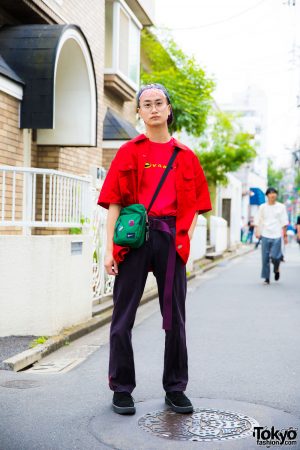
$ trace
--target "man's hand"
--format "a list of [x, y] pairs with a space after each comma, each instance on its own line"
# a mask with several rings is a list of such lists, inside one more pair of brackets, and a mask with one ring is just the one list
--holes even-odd
[[284, 235], [284, 244], [287, 245], [288, 243], [288, 236], [286, 235]]
[[198, 216], [198, 212], [196, 212], [191, 225], [188, 231], [188, 235], [190, 240], [192, 239], [194, 232], [197, 222]]
[[112, 252], [107, 252], [105, 256], [104, 263], [105, 269], [108, 275], [118, 275], [118, 266], [116, 262], [113, 257]]
[[121, 205], [117, 204], [110, 204], [109, 207], [106, 226], [107, 228], [107, 243], [105, 256], [104, 260], [104, 264], [106, 272], [110, 275], [118, 275], [118, 266], [116, 262], [113, 257], [113, 242], [114, 230], [117, 219], [119, 216], [121, 208]]
[[261, 236], [259, 232], [256, 232], [255, 235], [256, 238], [259, 239], [261, 238]]

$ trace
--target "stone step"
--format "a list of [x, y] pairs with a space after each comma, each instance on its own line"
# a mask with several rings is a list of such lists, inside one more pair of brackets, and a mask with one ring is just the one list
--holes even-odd
[[221, 252], [209, 251], [211, 252], [206, 252], [205, 256], [207, 259], [211, 259], [214, 260], [222, 257], [222, 253]]
[[95, 316], [103, 313], [111, 309], [113, 305], [113, 301], [111, 296], [110, 296], [100, 303], [96, 304], [93, 304], [92, 313], [93, 318]]
[[206, 247], [206, 252], [214, 252], [215, 250], [215, 246], [213, 245], [208, 244]]

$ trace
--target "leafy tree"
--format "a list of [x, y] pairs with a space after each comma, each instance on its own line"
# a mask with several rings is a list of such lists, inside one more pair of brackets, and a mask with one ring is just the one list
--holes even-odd
[[174, 116], [174, 121], [170, 128], [171, 131], [180, 131], [184, 129], [189, 133], [195, 136], [200, 136], [206, 127], [207, 118], [212, 104], [212, 92], [214, 88], [214, 82], [208, 77], [203, 69], [196, 63], [195, 59], [187, 56], [182, 52], [171, 38], [166, 38], [163, 44], [159, 41], [155, 35], [144, 29], [142, 33], [142, 57], [141, 78], [142, 84], [147, 84], [155, 82], [165, 85], [170, 95]]
[[174, 116], [174, 121], [170, 131], [179, 131], [184, 130], [189, 134], [199, 139], [200, 147], [197, 154], [203, 166], [212, 192], [216, 183], [227, 184], [226, 172], [235, 171], [244, 163], [255, 157], [256, 153], [253, 143], [251, 142], [252, 136], [241, 129], [233, 115], [219, 111], [214, 113], [214, 122], [209, 126], [207, 121], [212, 112], [213, 99], [212, 95], [215, 85], [212, 79], [208, 77], [203, 69], [196, 63], [195, 59], [185, 55], [171, 38], [166, 38], [162, 44], [154, 34], [144, 29], [142, 33], [142, 57], [141, 78], [142, 84], [157, 82], [165, 85], [170, 94]]
[[255, 145], [252, 141], [253, 137], [252, 135], [244, 131], [238, 123], [237, 116], [232, 114], [218, 111], [214, 112], [213, 121], [207, 129], [200, 141], [200, 148], [196, 153], [202, 165], [205, 169], [205, 173], [209, 184], [213, 185], [218, 183], [226, 185], [228, 181], [226, 174], [229, 172], [234, 172], [238, 170], [240, 166], [252, 160], [256, 155]]
[[284, 175], [284, 171], [281, 169], [275, 169], [272, 161], [269, 158], [268, 163], [268, 172], [267, 170], [268, 186], [270, 187], [274, 187], [275, 189], [280, 190], [282, 180], [283, 180]]

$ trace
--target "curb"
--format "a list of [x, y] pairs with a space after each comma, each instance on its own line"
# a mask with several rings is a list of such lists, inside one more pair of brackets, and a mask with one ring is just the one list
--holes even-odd
[[[105, 325], [111, 321], [113, 307], [113, 303], [111, 299], [111, 304], [109, 308], [98, 315], [87, 321], [74, 326], [70, 328], [64, 329], [60, 335], [54, 336], [47, 340], [44, 344], [40, 344], [33, 348], [26, 350], [3, 361], [4, 369], [17, 372], [30, 366], [39, 361], [44, 357], [75, 340]], [[222, 261], [229, 260], [246, 255], [254, 250], [251, 246], [240, 252], [237, 251], [230, 255], [222, 256], [215, 261], [204, 265], [201, 268], [201, 260], [198, 261], [199, 269], [197, 269], [187, 276], [188, 281], [214, 268]], [[143, 296], [139, 304], [142, 305], [156, 298], [158, 294], [157, 289], [153, 289]]]

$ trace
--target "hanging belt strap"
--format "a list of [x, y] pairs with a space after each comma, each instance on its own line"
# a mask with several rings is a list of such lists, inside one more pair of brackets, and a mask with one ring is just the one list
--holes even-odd
[[148, 214], [154, 202], [155, 201], [160, 190], [168, 174], [172, 167], [173, 162], [174, 162], [176, 157], [179, 150], [176, 146], [171, 157], [168, 163], [166, 168], [163, 173], [158, 185], [155, 191], [151, 201], [148, 207], [147, 212]]
[[159, 218], [154, 217], [150, 217], [150, 225], [151, 229], [154, 229], [168, 234], [169, 240], [169, 248], [168, 255], [166, 272], [164, 285], [163, 298], [163, 324], [162, 328], [166, 330], [172, 330], [172, 306], [173, 286], [175, 270], [176, 258], [176, 252], [174, 236], [169, 226], [175, 226], [176, 222], [176, 218], [169, 218], [174, 220], [174, 222], [170, 224], [169, 220], [163, 220]]
[[[172, 326], [172, 299], [174, 275], [175, 271], [176, 253], [174, 237], [170, 228], [169, 224], [165, 221], [154, 218], [149, 217], [152, 229], [155, 229], [167, 233], [169, 236], [169, 250], [168, 255], [166, 275], [165, 279], [163, 301], [163, 329], [167, 330], [171, 330]], [[168, 174], [171, 169], [179, 150], [176, 146], [175, 148], [165, 170], [164, 171], [150, 203], [147, 210], [148, 214], [153, 204], [156, 199], [159, 192]]]

